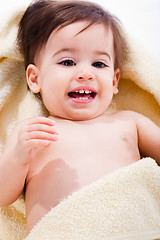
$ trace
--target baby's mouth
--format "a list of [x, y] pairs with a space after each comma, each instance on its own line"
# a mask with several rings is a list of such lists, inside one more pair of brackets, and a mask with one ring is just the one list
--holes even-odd
[[96, 91], [87, 89], [86, 90], [82, 89], [78, 89], [80, 90], [74, 90], [68, 93], [68, 96], [73, 99], [76, 100], [84, 101], [85, 102], [89, 100], [93, 100], [96, 96], [97, 95]]

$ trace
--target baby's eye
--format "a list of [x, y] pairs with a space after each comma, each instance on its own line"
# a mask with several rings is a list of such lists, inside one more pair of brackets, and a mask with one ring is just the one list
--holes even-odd
[[108, 65], [103, 62], [99, 61], [95, 62], [92, 64], [93, 67], [100, 68], [108, 67]]
[[64, 60], [58, 63], [59, 64], [66, 66], [75, 66], [76, 65], [74, 61], [73, 60], [67, 59], [68, 60]]

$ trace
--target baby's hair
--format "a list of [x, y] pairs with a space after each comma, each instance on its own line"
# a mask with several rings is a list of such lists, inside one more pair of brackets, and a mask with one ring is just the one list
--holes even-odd
[[123, 57], [126, 50], [126, 44], [125, 40], [119, 19], [111, 14], [107, 11], [97, 4], [85, 1], [81, 1], [73, 0], [69, 1], [59, 0], [36, 0], [31, 3], [24, 14], [20, 22], [19, 26], [18, 35], [17, 39], [19, 44], [20, 50], [24, 57], [25, 65], [25, 69], [29, 64], [33, 64], [36, 56], [40, 50], [46, 43], [52, 31], [60, 29], [70, 24], [80, 21], [88, 21], [88, 26], [84, 30], [92, 25], [100, 23], [104, 24], [107, 28], [110, 27], [112, 31], [113, 35], [114, 43], [114, 51], [115, 57], [114, 68], [121, 68], [123, 63]]

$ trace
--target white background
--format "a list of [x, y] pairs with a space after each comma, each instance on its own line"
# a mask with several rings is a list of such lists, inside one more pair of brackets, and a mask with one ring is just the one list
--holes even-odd
[[[144, 45], [145, 48], [155, 56], [160, 61], [160, 0], [91, 0], [101, 5], [106, 9], [107, 9], [114, 14], [120, 19], [127, 30], [134, 38]], [[17, 8], [25, 3], [27, 5], [32, 0], [0, 0], [0, 15], [3, 20], [3, 15], [9, 14], [11, 10]]]

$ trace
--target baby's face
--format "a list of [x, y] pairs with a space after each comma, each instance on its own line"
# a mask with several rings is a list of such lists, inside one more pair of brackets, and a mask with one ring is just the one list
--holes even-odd
[[118, 69], [114, 71], [114, 51], [112, 30], [108, 29], [102, 24], [97, 24], [90, 27], [81, 32], [87, 25], [85, 21], [71, 24], [59, 30], [52, 32], [46, 44], [41, 50], [35, 60], [37, 77], [36, 88], [34, 88], [33, 83], [30, 87], [33, 92], [40, 92], [44, 104], [48, 110], [51, 116], [54, 116], [74, 120], [86, 120], [94, 118], [102, 114], [109, 106], [114, 94], [118, 92], [117, 88], [119, 77], [119, 71]]

